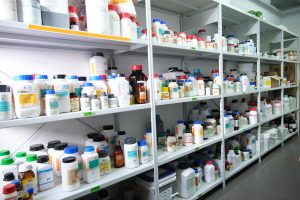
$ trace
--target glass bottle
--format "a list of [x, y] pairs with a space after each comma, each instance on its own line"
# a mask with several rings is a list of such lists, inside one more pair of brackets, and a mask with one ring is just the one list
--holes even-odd
[[36, 179], [34, 172], [32, 170], [32, 165], [27, 163], [23, 164], [22, 163], [19, 167], [19, 179], [23, 188], [23, 199], [28, 199], [29, 197], [28, 193], [27, 192], [28, 189], [34, 187], [35, 183], [35, 177]]
[[146, 88], [145, 83], [147, 82], [143, 81], [137, 81], [136, 89], [135, 98], [137, 104], [145, 104], [146, 102]]
[[120, 145], [116, 145], [114, 149], [113, 156], [114, 162], [114, 166], [115, 168], [119, 168], [123, 167], [125, 163], [124, 156], [123, 152]]
[[79, 112], [80, 110], [80, 105], [78, 95], [77, 97], [76, 93], [70, 93], [70, 98], [71, 112]]
[[[136, 98], [137, 89], [136, 91], [137, 88], [136, 85], [137, 87], [137, 82], [140, 81], [147, 81], [147, 79], [145, 75], [142, 71], [142, 65], [134, 65], [131, 67], [132, 71], [131, 75], [129, 77], [129, 81], [131, 86], [133, 90], [133, 94]], [[145, 91], [146, 93], [146, 90]]]

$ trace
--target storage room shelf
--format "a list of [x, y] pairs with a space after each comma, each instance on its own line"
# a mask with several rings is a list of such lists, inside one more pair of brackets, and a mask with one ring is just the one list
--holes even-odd
[[292, 113], [298, 110], [298, 108], [294, 108], [296, 109], [292, 109], [286, 112], [285, 111], [283, 115], [285, 115], [291, 113]]
[[167, 147], [162, 148], [157, 150], [158, 160], [158, 165], [162, 165], [177, 159], [181, 157], [185, 156], [199, 150], [211, 145], [219, 142], [222, 140], [222, 136], [220, 135], [216, 135], [207, 140], [204, 140], [204, 142], [200, 144], [194, 144], [190, 146], [176, 146], [176, 150], [173, 152], [168, 152], [166, 148]]
[[282, 143], [282, 141], [280, 140], [276, 140], [274, 145], [273, 145], [267, 150], [261, 153], [261, 157], [262, 156], [271, 151]]
[[258, 57], [253, 55], [254, 56], [250, 55], [244, 55], [236, 53], [230, 52], [223, 52], [223, 58], [226, 62], [226, 60], [231, 61], [249, 62], [257, 62]]
[[254, 156], [250, 159], [246, 161], [243, 161], [239, 166], [234, 169], [230, 171], [226, 171], [225, 174], [225, 179], [227, 179], [231, 177], [239, 172], [248, 166], [252, 163], [256, 161], [257, 159], [258, 161], [259, 155], [256, 155]]
[[258, 93], [258, 90], [254, 90], [256, 91], [242, 92], [228, 94], [224, 94], [224, 97], [232, 97], [245, 95], [249, 94], [253, 94]]
[[264, 64], [279, 64], [283, 61], [281, 60], [283, 59], [273, 58], [260, 57], [260, 62]]
[[211, 183], [207, 183], [202, 180], [201, 184], [200, 185], [200, 190], [195, 192], [191, 197], [187, 198], [182, 198], [178, 196], [176, 196], [175, 195], [174, 200], [196, 200], [198, 199], [205, 194], [216, 187], [222, 183], [222, 178], [218, 178], [215, 182]]
[[129, 38], [115, 36], [90, 33], [81, 31], [77, 31], [66, 29], [51, 27], [35, 25], [30, 25], [18, 22], [6, 21], [0, 21], [0, 39], [1, 45], [14, 45], [19, 46], [38, 47], [50, 49], [51, 48], [63, 49], [76, 50], [86, 50], [90, 51], [100, 49], [114, 51], [116, 50], [129, 51], [137, 48], [146, 46], [148, 44], [144, 41], [137, 40], [132, 43]]
[[261, 88], [260, 91], [263, 92], [267, 92], [271, 91], [280, 90], [283, 88], [281, 87], [276, 87], [274, 88]]
[[284, 60], [284, 63], [297, 64], [298, 62], [298, 61]]
[[151, 169], [153, 169], [153, 162], [150, 162], [133, 169], [131, 169], [125, 168], [125, 167], [117, 169], [112, 167], [112, 171], [109, 175], [101, 176], [100, 180], [89, 184], [82, 181], [81, 182], [80, 188], [74, 191], [70, 192], [66, 192], [62, 190], [62, 186], [61, 186], [60, 182], [59, 185], [49, 190], [44, 191], [37, 194], [35, 199], [38, 200], [72, 200], [86, 195], [107, 187], [111, 185], [115, 184], [124, 180], [135, 176]]
[[0, 129], [2, 128], [6, 128], [18, 126], [34, 124], [51, 122], [58, 121], [73, 119], [87, 117], [98, 116], [102, 115], [118, 113], [132, 111], [141, 110], [150, 108], [150, 104], [148, 102], [147, 104], [133, 105], [126, 107], [121, 107], [105, 109], [97, 111], [90, 111], [82, 112], [84, 111], [78, 112], [64, 113], [56, 115], [50, 116], [43, 116], [32, 118], [20, 119], [16, 119], [5, 121], [0, 121]]
[[164, 100], [160, 100], [156, 101], [156, 105], [158, 106], [165, 105], [175, 104], [191, 102], [200, 101], [202, 101], [214, 99], [219, 99], [222, 97], [219, 95], [211, 95], [209, 96], [199, 96], [191, 97], [187, 97], [176, 99]]
[[292, 85], [288, 86], [284, 86], [283, 89], [297, 88], [299, 86], [297, 85]]
[[287, 134], [286, 135], [284, 139], [284, 141], [285, 141], [297, 134], [298, 134], [298, 131], [295, 131], [295, 132]]
[[248, 125], [240, 128], [239, 130], [231, 132], [232, 133], [225, 134], [225, 139], [229, 138], [244, 132], [248, 130], [250, 130], [259, 126], [259, 123], [258, 123], [254, 125]]
[[278, 118], [282, 116], [282, 114], [278, 114], [280, 115], [273, 115], [272, 117], [265, 119], [264, 119], [259, 123], [262, 124], [269, 122]]

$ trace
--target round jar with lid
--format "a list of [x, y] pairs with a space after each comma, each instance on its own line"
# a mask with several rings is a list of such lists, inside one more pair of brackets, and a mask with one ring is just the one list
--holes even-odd
[[25, 163], [26, 157], [27, 156], [26, 152], [17, 152], [15, 158], [15, 164], [18, 166], [24, 163]]
[[86, 181], [84, 182], [90, 183], [94, 182], [100, 179], [99, 162], [98, 154], [95, 151], [94, 147], [92, 146], [88, 146], [84, 148], [84, 154], [82, 154], [83, 170], [83, 179]]
[[38, 156], [45, 155], [49, 156], [48, 155], [43, 144], [33, 144], [35, 145], [30, 145], [29, 148], [28, 154], [36, 154]]
[[93, 137], [93, 141], [91, 146], [94, 146], [95, 150], [97, 153], [101, 151], [101, 152], [105, 152], [108, 153], [109, 147], [109, 146], [105, 139], [105, 136], [101, 134], [99, 136], [99, 134]]
[[69, 146], [64, 149], [64, 154], [61, 158], [61, 163], [63, 159], [67, 157], [72, 156], [76, 157], [76, 161], [78, 162], [78, 171], [80, 179], [80, 181], [83, 177], [82, 162], [81, 156], [79, 155], [79, 151], [78, 146]]
[[54, 146], [57, 144], [61, 143], [60, 140], [52, 140], [54, 141], [49, 141], [47, 145], [48, 151], [47, 151], [49, 159], [49, 163], [52, 164], [52, 157], [54, 150]]
[[93, 137], [99, 134], [97, 133], [88, 133], [87, 136], [88, 139], [85, 141], [85, 146], [92, 146], [93, 144], [92, 145], [93, 141]]
[[98, 153], [99, 159], [99, 166], [100, 176], [106, 175], [110, 173], [111, 173], [111, 163], [110, 158], [107, 153], [102, 151]]
[[195, 171], [191, 168], [189, 167], [188, 163], [179, 163], [176, 170], [176, 179], [178, 195], [179, 196], [183, 198], [188, 198], [194, 194], [196, 190], [195, 189]]
[[52, 156], [52, 164], [54, 172], [54, 173], [57, 177], [61, 177], [61, 157], [62, 157], [64, 153], [64, 149], [69, 145], [66, 143], [59, 143], [54, 146], [54, 150]]
[[129, 137], [125, 139], [124, 149], [125, 161], [125, 167], [128, 168], [135, 168], [139, 166], [138, 151], [138, 146], [135, 138], [131, 137]]
[[10, 88], [8, 85], [2, 85], [1, 83], [0, 88], [0, 120], [8, 120], [13, 119], [13, 107], [12, 96]]
[[64, 191], [73, 191], [79, 188], [80, 186], [80, 180], [78, 168], [78, 163], [75, 156], [70, 156], [63, 159], [61, 164], [62, 176], [62, 187]]
[[45, 93], [45, 99], [44, 97], [45, 103], [45, 114], [48, 116], [55, 115], [59, 114], [59, 104], [58, 97], [56, 95], [54, 90], [46, 90]]
[[2, 192], [1, 190], [2, 194], [2, 196], [1, 194], [3, 200], [17, 200], [17, 193], [16, 186], [14, 184], [10, 183], [10, 184], [4, 186]]
[[52, 89], [52, 85], [50, 81], [49, 80], [47, 75], [36, 75], [34, 79], [34, 83], [39, 87], [40, 93], [41, 112], [41, 115], [45, 115], [44, 114], [46, 108], [45, 107], [45, 99], [44, 99], [46, 94], [46, 90], [48, 90]]
[[41, 155], [43, 156], [39, 156], [37, 160], [37, 176], [39, 191], [42, 191], [50, 189], [54, 187], [54, 176], [53, 169], [50, 163], [49, 164], [49, 159], [47, 155]]
[[62, 74], [59, 74], [55, 76], [54, 75], [53, 84], [56, 95], [58, 98], [59, 109], [60, 113], [66, 113], [70, 112], [71, 109], [70, 104], [70, 85], [68, 81], [66, 79], [65, 81], [66, 75]]

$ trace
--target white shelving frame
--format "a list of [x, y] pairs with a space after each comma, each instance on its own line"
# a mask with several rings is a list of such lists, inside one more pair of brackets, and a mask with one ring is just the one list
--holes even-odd
[[[28, 25], [20, 23], [0, 21], [0, 45], [23, 46], [43, 48], [77, 49], [81, 51], [92, 51], [96, 49], [103, 49], [116, 54], [135, 52], [141, 52], [147, 54], [148, 58], [148, 68], [150, 76], [151, 88], [154, 86], [153, 75], [154, 71], [153, 60], [156, 54], [189, 57], [200, 59], [210, 55], [212, 59], [218, 60], [221, 77], [221, 94], [217, 96], [190, 97], [176, 100], [154, 101], [154, 91], [152, 90], [149, 103], [141, 105], [137, 105], [121, 108], [110, 109], [93, 112], [84, 112], [70, 113], [47, 117], [45, 116], [29, 119], [17, 119], [4, 122], [0, 122], [0, 128], [7, 128], [17, 126], [88, 117], [147, 109], [151, 109], [151, 118], [153, 149], [153, 158], [152, 162], [134, 169], [114, 169], [112, 173], [91, 184], [83, 184], [80, 189], [72, 192], [62, 192], [60, 185], [50, 190], [39, 193], [35, 198], [39, 200], [49, 199], [71, 199], [78, 198], [130, 178], [151, 169], [154, 169], [155, 191], [155, 197], [158, 199], [159, 188], [158, 171], [159, 166], [187, 155], [211, 145], [221, 142], [221, 158], [222, 162], [221, 177], [211, 184], [203, 183], [200, 191], [196, 192], [189, 200], [198, 198], [222, 183], [224, 188], [228, 179], [252, 163], [258, 160], [261, 162], [262, 156], [267, 153], [293, 136], [297, 134], [299, 135], [299, 131], [289, 134], [266, 151], [261, 152], [260, 145], [258, 145], [258, 154], [249, 160], [244, 162], [237, 168], [229, 172], [225, 171], [225, 140], [229, 138], [255, 128], [258, 128], [258, 144], [260, 143], [261, 125], [277, 118], [281, 118], [281, 127], [283, 128], [284, 115], [295, 112], [297, 117], [297, 127], [299, 127], [299, 79], [297, 75], [297, 85], [267, 89], [261, 89], [259, 86], [256, 91], [247, 93], [223, 94], [223, 60], [241, 61], [245, 61], [249, 60], [257, 64], [257, 78], [260, 74], [261, 70], [261, 63], [277, 63], [281, 65], [281, 76], [283, 76], [283, 68], [285, 63], [294, 64], [298, 74], [299, 66], [299, 55], [297, 62], [280, 59], [265, 58], [260, 56], [245, 56], [221, 51], [221, 47], [216, 50], [182, 48], [174, 45], [160, 44], [152, 42], [151, 17], [151, 0], [145, 0], [146, 21], [148, 37], [146, 42], [141, 40], [130, 41], [123, 38], [107, 38], [96, 34], [85, 34], [74, 31], [58, 32], [55, 30], [43, 30], [35, 29]], [[263, 119], [259, 115], [259, 124], [243, 127], [239, 130], [228, 134], [224, 134], [224, 127], [222, 126], [222, 134], [209, 139], [202, 144], [189, 147], [179, 147], [175, 153], [166, 153], [165, 151], [157, 150], [156, 139], [156, 125], [155, 121], [156, 111], [156, 106], [160, 106], [217, 99], [220, 99], [219, 109], [220, 107], [221, 124], [224, 125], [224, 99], [228, 97], [233, 97], [248, 94], [257, 94], [258, 111], [261, 111], [260, 99], [261, 93], [272, 91], [280, 91], [282, 100], [285, 89], [297, 88], [297, 108], [287, 112], [282, 111], [281, 115], [273, 116], [268, 119]], [[253, 20], [258, 24], [257, 39], [257, 52], [260, 52], [260, 45], [261, 41], [260, 34], [261, 23], [266, 23], [278, 30], [281, 30], [281, 48], [283, 56], [284, 41], [284, 32], [293, 35], [299, 43], [299, 36], [270, 23], [239, 10], [235, 8], [230, 8], [224, 1], [206, 1], [209, 2], [215, 2], [218, 14], [218, 33], [222, 36], [222, 14], [223, 8], [229, 9]], [[259, 77], [256, 85], [260, 85]], [[299, 52], [299, 44], [297, 51]], [[174, 199], [181, 199], [177, 197]]]

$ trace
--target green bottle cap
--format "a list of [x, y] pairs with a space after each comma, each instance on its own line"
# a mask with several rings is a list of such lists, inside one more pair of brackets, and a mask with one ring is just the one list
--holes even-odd
[[0, 152], [0, 156], [6, 156], [10, 154], [10, 151], [8, 150], [1, 150]]
[[30, 154], [26, 156], [26, 162], [32, 162], [37, 161], [37, 155], [35, 154]]
[[27, 153], [26, 155], [26, 152], [17, 152], [16, 154], [16, 158], [21, 158], [26, 157]]
[[10, 165], [14, 163], [14, 162], [13, 158], [9, 157], [5, 158], [1, 160], [1, 165]]

